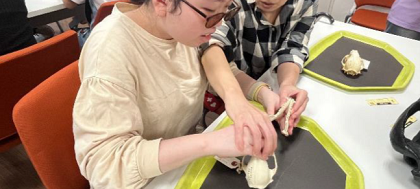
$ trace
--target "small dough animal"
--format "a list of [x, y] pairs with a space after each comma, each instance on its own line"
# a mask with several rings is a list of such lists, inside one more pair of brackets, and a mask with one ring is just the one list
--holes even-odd
[[364, 68], [364, 64], [362, 59], [359, 54], [357, 50], [351, 50], [350, 54], [344, 56], [341, 62], [343, 67], [342, 68], [345, 74], [349, 75], [354, 76], [361, 74], [361, 70]]

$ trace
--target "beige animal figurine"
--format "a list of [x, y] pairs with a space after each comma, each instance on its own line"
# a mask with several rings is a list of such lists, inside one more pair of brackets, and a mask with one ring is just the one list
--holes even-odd
[[248, 186], [252, 188], [264, 189], [265, 188], [273, 181], [273, 177], [277, 171], [277, 164], [276, 157], [277, 156], [273, 155], [275, 164], [275, 166], [273, 169], [269, 169], [268, 162], [255, 157], [251, 157], [251, 158], [247, 165], [244, 164], [244, 160], [245, 156], [243, 157], [239, 172], [242, 170], [244, 171], [246, 175], [246, 179], [248, 183]]
[[351, 50], [350, 54], [344, 56], [341, 62], [343, 67], [342, 68], [345, 74], [349, 75], [354, 76], [361, 74], [361, 70], [364, 68], [364, 64], [362, 59], [359, 54], [357, 50]]

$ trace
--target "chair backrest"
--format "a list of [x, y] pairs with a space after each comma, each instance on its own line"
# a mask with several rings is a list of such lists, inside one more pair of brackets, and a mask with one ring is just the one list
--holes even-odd
[[31, 46], [2, 56], [0, 56], [0, 141], [0, 152], [9, 149], [12, 140], [14, 145], [18, 139], [19, 141], [12, 118], [12, 110], [14, 106], [19, 100], [21, 98], [40, 83], [59, 70], [78, 59], [80, 54], [80, 49], [76, 33], [70, 30], [40, 43]]
[[395, 0], [355, 0], [356, 6], [356, 8], [366, 5], [381, 6], [379, 7], [391, 8], [391, 7]]
[[89, 188], [88, 182], [81, 174], [76, 161], [74, 149], [74, 141], [72, 129], [72, 112], [74, 103], [80, 84], [77, 61], [61, 70], [40, 84], [21, 99], [16, 105], [13, 111], [13, 119], [23, 144], [29, 157], [42, 181], [47, 188], [76, 189]]
[[116, 3], [121, 2], [129, 2], [129, 0], [119, 0], [115, 1], [112, 1], [103, 3], [99, 8], [96, 14], [95, 19], [92, 25], [92, 27], [94, 27], [106, 17], [112, 13], [113, 8]]

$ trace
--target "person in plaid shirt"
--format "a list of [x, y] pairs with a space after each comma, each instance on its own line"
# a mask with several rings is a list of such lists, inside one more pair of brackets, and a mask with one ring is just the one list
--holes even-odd
[[[208, 75], [216, 74], [222, 76], [218, 80], [212, 82], [226, 82], [224, 87], [239, 88], [237, 85], [253, 88], [261, 87], [256, 100], [262, 103], [267, 108], [267, 113], [271, 115], [285, 103], [288, 97], [294, 98], [296, 102], [293, 107], [289, 122], [289, 135], [291, 135], [295, 126], [299, 121], [301, 113], [304, 111], [308, 102], [307, 91], [295, 87], [303, 67], [303, 63], [309, 58], [309, 52], [307, 45], [311, 31], [315, 22], [315, 16], [317, 5], [317, 0], [235, 0], [242, 8], [235, 17], [228, 21], [223, 21], [222, 23], [211, 36], [210, 42], [201, 45], [202, 59], [202, 63]], [[278, 93], [270, 93], [269, 87], [264, 87], [266, 84], [254, 81], [267, 71], [277, 72], [277, 78], [279, 85], [279, 89]], [[284, 126], [284, 116], [278, 120], [283, 130]], [[230, 65], [233, 74], [227, 74]], [[278, 96], [274, 99], [273, 94]], [[260, 99], [271, 99], [264, 101]]]

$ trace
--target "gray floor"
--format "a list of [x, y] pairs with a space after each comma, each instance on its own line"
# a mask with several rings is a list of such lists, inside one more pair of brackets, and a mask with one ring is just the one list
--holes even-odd
[[43, 189], [45, 188], [39, 178], [28, 157], [22, 145], [19, 145], [5, 152], [0, 153], [0, 188], [5, 189]]

